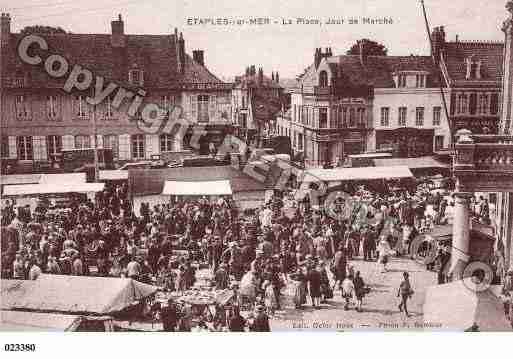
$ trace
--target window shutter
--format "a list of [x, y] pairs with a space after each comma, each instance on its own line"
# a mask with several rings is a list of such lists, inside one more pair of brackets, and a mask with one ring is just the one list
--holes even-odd
[[[146, 135], [144, 136], [145, 148], [145, 157], [148, 159], [150, 159], [154, 152], [153, 149], [153, 135]], [[156, 154], [158, 152], [156, 148], [155, 150]]]
[[130, 136], [127, 134], [123, 134], [119, 136], [119, 159], [122, 160], [129, 160], [130, 158]]
[[33, 148], [34, 156], [34, 160], [45, 160], [47, 159], [46, 152], [47, 154], [46, 147], [46, 141], [45, 136], [34, 136], [33, 140], [33, 144], [34, 150]]
[[197, 95], [191, 95], [190, 98], [190, 116], [192, 121], [197, 121]]
[[74, 137], [71, 135], [64, 135], [62, 138], [62, 146], [63, 150], [70, 150], [74, 148]]
[[16, 137], [14, 136], [9, 136], [8, 140], [9, 152], [9, 157], [10, 159], [14, 159], [17, 158], [17, 146]]
[[216, 95], [210, 95], [209, 98], [209, 119], [211, 120], [215, 120], [217, 116], [216, 115], [217, 103], [216, 99]]

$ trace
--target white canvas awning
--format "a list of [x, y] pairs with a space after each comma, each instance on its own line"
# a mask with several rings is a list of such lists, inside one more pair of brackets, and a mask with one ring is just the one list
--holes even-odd
[[391, 166], [387, 167], [366, 167], [346, 168], [324, 169], [311, 169], [304, 171], [302, 181], [305, 182], [328, 182], [339, 181], [362, 180], [389, 179], [408, 178], [412, 178], [413, 174], [407, 166]]
[[82, 173], [69, 173], [47, 174], [42, 174], [40, 179], [39, 184], [55, 184], [82, 183], [86, 183], [86, 173], [80, 172]]
[[12, 309], [47, 312], [76, 313], [107, 314], [120, 311], [155, 293], [159, 289], [154, 286], [138, 282], [128, 278], [95, 277], [85, 276], [53, 275], [41, 274], [30, 289], [24, 296], [12, 301], [11, 305]]
[[164, 195], [190, 195], [194, 196], [211, 195], [232, 195], [232, 189], [229, 180], [218, 180], [216, 181], [165, 181], [164, 187], [162, 193]]
[[53, 194], [76, 193], [83, 193], [98, 192], [103, 190], [105, 185], [104, 183], [45, 183], [41, 184], [11, 185], [4, 186], [3, 196], [23, 196], [30, 195]]
[[99, 173], [99, 180], [127, 180], [128, 178], [128, 170], [100, 170]]

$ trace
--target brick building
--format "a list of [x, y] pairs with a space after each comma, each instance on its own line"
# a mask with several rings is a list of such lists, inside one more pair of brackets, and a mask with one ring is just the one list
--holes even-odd
[[447, 41], [444, 26], [434, 28], [432, 35], [433, 47], [432, 45], [433, 58], [440, 67], [445, 84], [448, 89], [448, 97], [450, 117], [454, 133], [459, 129], [466, 128], [476, 134], [483, 134], [490, 133], [497, 134], [500, 114], [500, 91], [502, 76], [502, 68], [504, 44], [496, 42], [476, 41], [460, 41], [457, 36], [455, 41]]
[[[115, 158], [119, 162], [146, 159], [161, 152], [180, 150], [187, 146], [193, 127], [203, 123], [208, 133], [201, 140], [201, 151], [208, 151], [208, 142], [220, 142], [225, 133], [231, 131], [230, 116], [230, 96], [231, 84], [224, 83], [206, 68], [203, 51], [195, 50], [192, 57], [186, 53], [184, 36], [176, 30], [169, 35], [126, 35], [121, 14], [117, 20], [111, 22], [112, 34], [74, 34], [68, 33], [42, 34], [49, 47], [47, 54], [57, 54], [65, 57], [71, 68], [75, 63], [88, 69], [96, 76], [104, 76], [106, 84], [111, 81], [136, 93], [145, 93], [143, 103], [157, 104], [167, 118], [175, 106], [180, 106], [183, 116], [192, 126], [184, 140], [160, 128], [150, 133], [141, 130], [137, 124], [142, 115], [139, 111], [133, 116], [128, 115], [128, 102], [117, 110], [113, 109], [111, 96], [97, 106], [94, 111], [97, 125], [97, 142], [99, 147], [112, 148]], [[60, 151], [75, 148], [85, 148], [94, 146], [93, 109], [86, 101], [86, 97], [92, 95], [91, 91], [76, 91], [69, 93], [62, 90], [67, 76], [57, 79], [49, 77], [42, 66], [35, 66], [24, 63], [18, 55], [16, 46], [25, 35], [11, 32], [11, 17], [2, 13], [0, 38], [1, 46], [0, 82], [2, 86], [0, 106], [2, 138], [1, 154], [4, 161], [8, 160], [20, 170], [31, 171], [40, 163], [45, 163], [59, 156]]]

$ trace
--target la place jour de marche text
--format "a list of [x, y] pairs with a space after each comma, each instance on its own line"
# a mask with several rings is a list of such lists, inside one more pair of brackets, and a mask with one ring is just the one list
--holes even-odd
[[211, 18], [193, 17], [188, 17], [186, 20], [186, 24], [190, 26], [208, 26], [212, 25], [219, 26], [242, 26], [247, 25], [251, 26], [274, 25], [288, 26], [293, 25], [315, 25], [319, 26], [326, 25], [392, 25], [398, 22], [389, 16], [379, 17], [353, 17], [335, 16], [322, 19], [318, 18], [296, 17], [282, 17], [278, 18], [266, 17], [246, 17], [242, 18], [232, 17], [215, 17]]

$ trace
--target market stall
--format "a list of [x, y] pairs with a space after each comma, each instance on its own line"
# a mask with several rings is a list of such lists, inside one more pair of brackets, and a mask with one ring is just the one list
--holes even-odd
[[4, 310], [0, 312], [0, 331], [4, 331], [43, 332], [68, 332], [87, 331], [104, 332], [116, 330], [111, 317], [107, 316], [93, 317], [78, 315], [63, 314], [14, 311]]
[[183, 196], [215, 196], [232, 195], [231, 185], [229, 180], [217, 180], [215, 181], [198, 181], [194, 182], [188, 181], [165, 181], [162, 195]]
[[67, 313], [84, 313], [102, 315], [116, 313], [126, 309], [153, 295], [157, 291], [157, 287], [141, 283], [128, 278], [92, 277], [83, 276], [53, 275], [41, 274], [31, 287], [21, 296], [13, 299], [10, 305], [11, 309], [54, 312]]
[[300, 192], [305, 194], [314, 187], [314, 191], [320, 191], [320, 195], [323, 196], [328, 192], [340, 191], [350, 193], [357, 192], [363, 185], [368, 191], [383, 193], [390, 192], [391, 187], [409, 188], [414, 185], [414, 178], [412, 173], [407, 166], [393, 166], [389, 167], [368, 167], [346, 168], [324, 169], [318, 168], [305, 170], [299, 178], [300, 186]]

